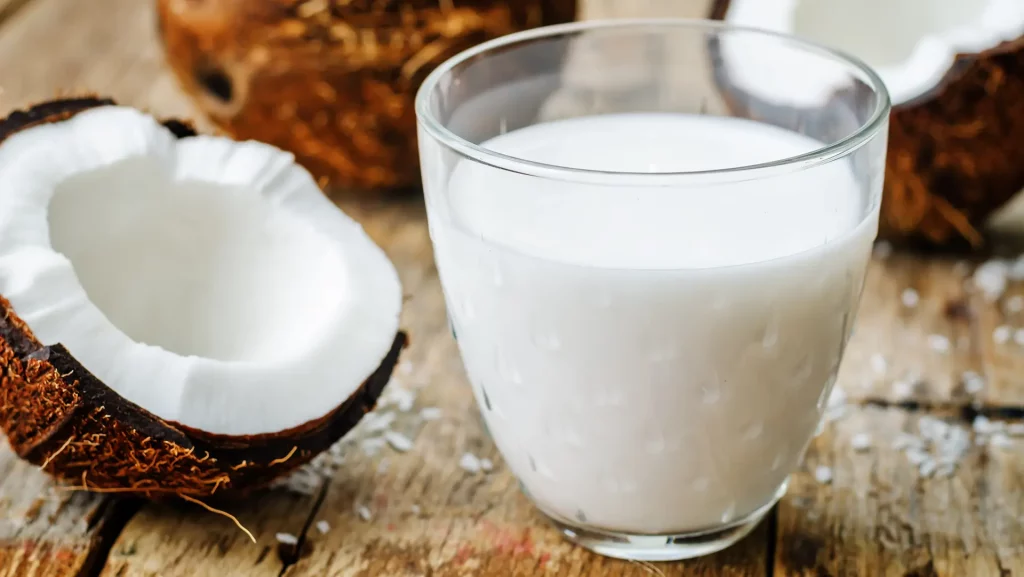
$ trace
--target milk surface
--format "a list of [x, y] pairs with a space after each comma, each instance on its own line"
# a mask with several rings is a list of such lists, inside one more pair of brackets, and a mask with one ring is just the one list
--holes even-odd
[[[459, 348], [488, 428], [506, 461], [544, 512], [573, 524], [638, 534], [682, 533], [721, 526], [770, 503], [797, 464], [818, 422], [851, 327], [877, 225], [877, 207], [866, 201], [845, 161], [764, 179], [712, 184], [706, 179], [669, 179], [660, 186], [607, 185], [590, 173], [577, 182], [540, 179], [462, 160], [447, 179], [447, 192], [431, 191], [428, 209], [437, 262]], [[624, 114], [564, 120], [513, 131], [484, 143], [489, 149], [532, 161], [592, 170], [661, 173], [708, 170], [770, 162], [818, 149], [822, 144], [785, 130], [743, 120], [669, 114]]]

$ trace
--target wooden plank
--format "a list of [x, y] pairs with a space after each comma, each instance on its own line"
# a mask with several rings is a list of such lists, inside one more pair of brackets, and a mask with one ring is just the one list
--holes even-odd
[[181, 503], [151, 504], [146, 506], [130, 520], [111, 550], [102, 574], [123, 577], [150, 575], [216, 576], [237, 574], [256, 577], [280, 575], [287, 561], [295, 555], [294, 550], [278, 542], [276, 535], [282, 533], [297, 535], [301, 532], [314, 499], [278, 492], [231, 505], [218, 504], [219, 508], [231, 513], [258, 538], [254, 545], [231, 521], [195, 506]]
[[96, 555], [102, 548], [105, 532], [117, 523], [119, 516], [113, 501], [90, 495], [57, 489], [39, 470], [17, 459], [5, 442], [0, 441], [0, 577], [29, 576], [63, 576], [80, 575], [102, 560]]
[[981, 373], [984, 378], [984, 389], [979, 398], [981, 408], [997, 409], [1010, 408], [1019, 409], [1024, 408], [1024, 312], [1020, 308], [1024, 303], [1024, 282], [1011, 280], [1005, 292], [993, 301], [980, 292], [975, 295], [973, 301], [978, 312], [977, 343], [982, 361]]
[[879, 400], [891, 403], [918, 403], [943, 406], [964, 406], [971, 403], [973, 397], [966, 393], [962, 384], [965, 371], [980, 371], [980, 353], [974, 342], [978, 304], [968, 289], [970, 266], [955, 260], [923, 259], [919, 256], [898, 253], [874, 258], [867, 277], [855, 329], [840, 371], [840, 384], [849, 397], [856, 400]]
[[0, 109], [6, 111], [63, 94], [98, 92], [129, 104], [157, 111], [160, 115], [196, 116], [195, 108], [176, 91], [173, 78], [163, 64], [163, 55], [156, 40], [155, 19], [152, 3], [126, 0], [91, 0], [87, 2], [64, 0], [34, 0], [4, 23], [0, 38]]
[[[841, 386], [851, 399], [917, 404], [942, 407], [968, 407], [991, 412], [1015, 411], [1024, 408], [1024, 343], [1024, 281], [1009, 280], [1006, 290], [994, 300], [974, 286], [973, 275], [979, 263], [948, 259], [924, 259], [917, 255], [896, 254], [874, 260], [867, 279], [857, 325], [841, 371]], [[908, 296], [918, 300], [915, 306], [906, 306], [903, 295], [910, 290]], [[941, 348], [948, 341], [949, 351]]]
[[[893, 446], [903, 432], [920, 438], [922, 423], [934, 417], [891, 408], [861, 407], [828, 428], [813, 444], [806, 459], [807, 470], [795, 475], [788, 494], [779, 507], [775, 565], [776, 576], [860, 575], [941, 576], [1024, 574], [1024, 438], [992, 437], [979, 447], [972, 437], [952, 477], [922, 476], [920, 466], [912, 464], [910, 454]], [[861, 452], [853, 448], [855, 435], [869, 433], [872, 447]], [[813, 472], [820, 466], [827, 467], [833, 477], [829, 485], [818, 481]], [[949, 422], [964, 435], [969, 435], [970, 425], [950, 418]], [[924, 428], [937, 429], [933, 421]]]

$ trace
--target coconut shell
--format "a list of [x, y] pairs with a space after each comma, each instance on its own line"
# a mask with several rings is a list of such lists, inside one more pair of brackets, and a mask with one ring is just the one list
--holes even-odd
[[[985, 245], [985, 225], [991, 216], [1024, 189], [1024, 81], [1024, 41], [1023, 37], [976, 54], [958, 54], [954, 64], [941, 81], [931, 90], [914, 100], [894, 106], [891, 112], [884, 189], [881, 211], [879, 237], [900, 244], [947, 250], [980, 249]], [[757, 98], [729, 98], [737, 113], [756, 116]], [[724, 20], [730, 0], [716, 0], [710, 17]], [[723, 92], [736, 91], [735, 87], [722, 83]]]
[[[149, 497], [172, 494], [200, 497], [247, 491], [264, 486], [301, 466], [334, 444], [374, 407], [407, 341], [404, 333], [397, 334], [391, 348], [379, 367], [345, 402], [314, 421], [290, 430], [252, 436], [229, 436], [212, 434], [165, 421], [117, 394], [79, 363], [62, 344], [42, 345], [4, 297], [0, 298], [0, 426], [16, 454], [56, 477], [86, 490], [137, 494]], [[84, 98], [51, 102], [14, 113], [0, 123], [0, 143], [15, 132], [38, 124], [63, 120], [89, 108], [111, 104], [111, 100]], [[173, 120], [164, 124], [180, 138], [196, 134], [188, 123]]]
[[306, 168], [329, 184], [366, 190], [405, 187], [419, 183], [414, 95], [426, 75], [442, 61], [480, 42], [527, 28], [574, 20], [577, 0], [207, 0], [200, 2], [157, 0], [159, 25], [167, 60], [187, 92], [216, 125], [237, 138], [259, 140], [293, 152]]

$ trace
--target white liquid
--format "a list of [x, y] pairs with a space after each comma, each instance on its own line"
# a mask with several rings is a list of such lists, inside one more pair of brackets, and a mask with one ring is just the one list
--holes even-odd
[[[626, 188], [543, 180], [462, 161], [451, 174], [447, 196], [428, 190], [431, 227], [437, 261], [463, 360], [490, 431], [507, 462], [543, 511], [573, 523], [629, 533], [678, 533], [712, 527], [737, 519], [771, 502], [798, 461], [817, 424], [845, 344], [877, 225], [877, 207], [867, 207], [847, 163], [841, 162], [770, 179], [701, 187]], [[810, 151], [821, 145], [793, 133], [747, 121], [682, 115], [647, 114], [592, 117], [533, 126], [495, 138], [485, 146], [515, 156], [552, 164], [604, 170], [662, 172], [711, 169], [770, 161]]]

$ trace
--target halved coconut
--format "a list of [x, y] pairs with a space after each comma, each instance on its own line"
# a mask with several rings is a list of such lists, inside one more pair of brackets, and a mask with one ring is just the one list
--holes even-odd
[[[980, 246], [990, 218], [1024, 188], [1024, 74], [1024, 2], [1014, 0], [717, 0], [711, 16], [733, 23], [793, 34], [858, 56], [874, 68], [885, 82], [893, 101], [880, 235], [891, 240], [922, 241], [930, 245]], [[771, 85], [787, 90], [790, 105], [801, 103], [791, 97], [803, 87], [806, 104], [819, 103], [833, 70], [820, 66], [812, 59], [798, 64], [790, 52], [786, 69], [774, 64], [772, 50], [731, 58], [724, 42], [721, 53], [729, 87], [745, 94], [732, 102], [749, 110], [772, 102]], [[841, 78], [835, 78], [834, 87], [844, 89]]]
[[202, 496], [260, 486], [310, 460], [345, 434], [376, 402], [406, 341], [398, 326], [402, 291], [393, 265], [357, 224], [332, 205], [290, 154], [264, 144], [197, 135], [183, 122], [161, 123], [133, 109], [116, 106], [111, 101], [88, 98], [50, 102], [10, 116], [0, 124], [0, 312], [0, 424], [18, 455], [86, 489]]

